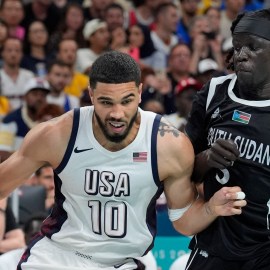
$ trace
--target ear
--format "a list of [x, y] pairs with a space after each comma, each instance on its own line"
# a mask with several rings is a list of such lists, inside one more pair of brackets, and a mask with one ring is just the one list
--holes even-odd
[[92, 105], [93, 104], [95, 103], [93, 102], [94, 100], [94, 93], [93, 89], [89, 86], [88, 85], [88, 90], [91, 101]]
[[139, 96], [139, 104], [140, 104], [142, 100], [141, 97], [143, 86], [142, 82], [139, 86], [138, 90]]

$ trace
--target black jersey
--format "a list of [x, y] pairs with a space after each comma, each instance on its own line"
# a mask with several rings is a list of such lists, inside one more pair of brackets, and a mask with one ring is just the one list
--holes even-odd
[[238, 90], [236, 74], [231, 74], [213, 79], [199, 92], [193, 106], [192, 112], [186, 128], [186, 132], [193, 144], [196, 154], [210, 147], [218, 138], [231, 139], [236, 143], [240, 152], [240, 158], [230, 167], [223, 170], [215, 169], [210, 170], [204, 178], [204, 193], [207, 201], [218, 190], [224, 186], [240, 186], [246, 195], [247, 205], [243, 209], [242, 214], [228, 217], [220, 217], [205, 230], [194, 237], [191, 244], [197, 243], [199, 248], [206, 250], [213, 255], [221, 256], [225, 259], [242, 260], [265, 254], [270, 254], [270, 152], [270, 100], [258, 101], [243, 100], [237, 97]]

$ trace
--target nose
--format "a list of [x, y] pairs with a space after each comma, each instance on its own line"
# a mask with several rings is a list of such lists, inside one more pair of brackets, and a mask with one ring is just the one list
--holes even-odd
[[248, 51], [247, 47], [241, 47], [237, 53], [237, 59], [240, 61], [244, 61], [248, 59]]
[[111, 113], [110, 114], [111, 118], [117, 119], [121, 119], [124, 115], [123, 109], [121, 105], [117, 104], [113, 106], [112, 109]]

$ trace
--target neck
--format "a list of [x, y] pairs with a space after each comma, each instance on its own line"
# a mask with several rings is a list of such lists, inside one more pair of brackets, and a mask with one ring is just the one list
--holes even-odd
[[167, 31], [164, 31], [161, 27], [157, 25], [156, 33], [163, 42], [168, 45], [169, 43], [170, 45], [171, 39], [171, 33]]
[[99, 45], [92, 44], [90, 48], [94, 53], [99, 54], [100, 54], [106, 50], [101, 46], [97, 46]]
[[12, 79], [16, 80], [17, 76], [18, 78], [19, 70], [19, 66], [15, 65], [10, 65], [4, 64], [3, 68], [6, 74], [10, 76]]
[[45, 52], [43, 47], [41, 46], [37, 46], [33, 45], [31, 48], [31, 55], [36, 58], [39, 59], [44, 59], [45, 57]]
[[[240, 98], [253, 101], [268, 100], [270, 99], [270, 83], [265, 84], [262, 86], [257, 85], [255, 86], [247, 85], [246, 82], [242, 84], [239, 81], [239, 93], [238, 93]], [[247, 90], [248, 88], [248, 92]]]
[[174, 80], [178, 82], [184, 79], [187, 79], [189, 76], [189, 72], [187, 71], [188, 72], [176, 71], [171, 71], [171, 75], [174, 79]]

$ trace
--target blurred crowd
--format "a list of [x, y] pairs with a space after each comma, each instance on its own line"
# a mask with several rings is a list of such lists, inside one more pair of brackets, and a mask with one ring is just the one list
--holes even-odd
[[[162, 114], [180, 130], [184, 129], [194, 96], [209, 79], [216, 76], [225, 75], [231, 72], [228, 67], [227, 56], [232, 49], [231, 24], [239, 13], [246, 10], [255, 10], [270, 7], [270, 1], [247, 0], [108, 0], [2, 0], [0, 4], [0, 156], [2, 162], [18, 149], [27, 132], [38, 123], [49, 120], [77, 107], [91, 105], [91, 101], [88, 95], [89, 71], [93, 62], [103, 53], [109, 50], [117, 50], [130, 54], [140, 65], [142, 72], [143, 90], [141, 108]], [[24, 246], [26, 241], [22, 236], [29, 228], [29, 224], [15, 224], [20, 220], [6, 217], [11, 225], [1, 232], [0, 222], [0, 254]], [[46, 212], [53, 206], [53, 169], [49, 166], [40, 170], [30, 179], [26, 179], [26, 185], [32, 186], [43, 185], [46, 193]], [[7, 201], [0, 202], [1, 209], [9, 209]], [[38, 180], [43, 173], [47, 175], [47, 181]], [[8, 240], [12, 240], [10, 245], [2, 242]], [[41, 220], [40, 213], [35, 220]], [[17, 230], [23, 228], [22, 232]]]

